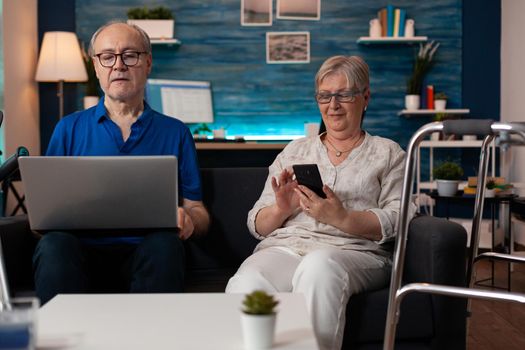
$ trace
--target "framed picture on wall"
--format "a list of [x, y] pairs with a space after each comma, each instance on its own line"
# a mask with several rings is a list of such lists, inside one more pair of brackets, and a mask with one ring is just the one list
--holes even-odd
[[277, 0], [277, 19], [302, 20], [320, 20], [321, 6], [321, 0]]
[[266, 32], [266, 51], [267, 63], [272, 64], [299, 63], [310, 63], [310, 32]]
[[271, 26], [272, 24], [273, 0], [241, 0], [241, 25], [246, 26]]

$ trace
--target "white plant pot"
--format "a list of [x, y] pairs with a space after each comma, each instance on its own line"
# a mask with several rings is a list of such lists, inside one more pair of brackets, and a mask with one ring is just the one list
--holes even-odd
[[408, 110], [418, 110], [420, 107], [420, 96], [418, 95], [406, 95], [405, 98], [405, 108]]
[[490, 189], [486, 188], [485, 191], [485, 197], [487, 198], [491, 198], [495, 197], [495, 191], [494, 189]]
[[430, 139], [433, 141], [439, 141], [440, 139], [440, 134], [442, 133], [438, 132], [434, 132], [432, 133], [431, 134]]
[[245, 347], [246, 350], [268, 349], [272, 347], [274, 338], [276, 318], [276, 314], [268, 315], [251, 315], [241, 312], [241, 321], [242, 331]]
[[449, 197], [453, 196], [457, 193], [458, 189], [459, 181], [457, 180], [445, 180], [437, 179], [436, 181], [438, 194], [443, 197]]
[[168, 19], [166, 20], [127, 20], [127, 23], [136, 25], [145, 31], [151, 39], [169, 39], [173, 38], [174, 34], [174, 19]]
[[446, 109], [447, 100], [439, 99], [435, 100], [434, 101], [434, 106], [435, 110], [437, 110], [442, 111]]
[[99, 101], [100, 98], [97, 96], [84, 96], [83, 101], [84, 109], [87, 109], [97, 105]]
[[212, 131], [214, 140], [215, 139], [225, 139], [226, 137], [226, 130], [223, 128], [219, 128], [221, 129], [215, 129]]
[[464, 141], [473, 141], [477, 140], [477, 136], [475, 135], [463, 135], [462, 138]]

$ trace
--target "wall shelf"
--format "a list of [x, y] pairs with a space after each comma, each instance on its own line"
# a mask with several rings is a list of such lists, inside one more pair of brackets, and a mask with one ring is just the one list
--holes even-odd
[[412, 37], [378, 37], [380, 38], [372, 37], [359, 37], [356, 42], [359, 44], [371, 45], [376, 44], [409, 44], [425, 42], [428, 40], [428, 36], [416, 36]]
[[176, 39], [172, 38], [174, 39], [152, 39], [151, 42], [152, 45], [158, 45], [175, 46], [179, 46], [182, 44], [180, 40]]
[[398, 116], [404, 115], [405, 116], [426, 115], [447, 114], [468, 114], [470, 113], [470, 109], [450, 109], [440, 110], [430, 109], [426, 109], [410, 110], [404, 109], [399, 112], [398, 111]]

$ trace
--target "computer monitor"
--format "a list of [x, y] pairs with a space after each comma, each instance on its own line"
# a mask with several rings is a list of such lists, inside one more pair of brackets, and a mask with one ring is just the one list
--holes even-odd
[[146, 86], [146, 100], [152, 108], [164, 114], [178, 119], [186, 123], [213, 123], [213, 113], [211, 89], [210, 82], [200, 81], [188, 81], [160, 79], [148, 79]]

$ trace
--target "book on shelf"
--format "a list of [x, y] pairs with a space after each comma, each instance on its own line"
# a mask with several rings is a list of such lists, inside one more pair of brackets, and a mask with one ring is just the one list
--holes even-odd
[[406, 12], [406, 10], [404, 9], [399, 9], [399, 33], [398, 33], [400, 37], [404, 37], [405, 31]]
[[381, 35], [382, 37], [386, 37], [387, 35], [387, 12], [386, 8], [382, 8], [378, 13], [378, 17], [380, 21], [381, 25]]
[[400, 35], [399, 36], [400, 16], [400, 9], [398, 8], [397, 7], [394, 11], [394, 23], [393, 36], [395, 37], [399, 37]]
[[388, 37], [392, 37], [393, 36], [394, 28], [394, 6], [392, 5], [388, 5], [386, 6], [387, 16], [387, 35]]

